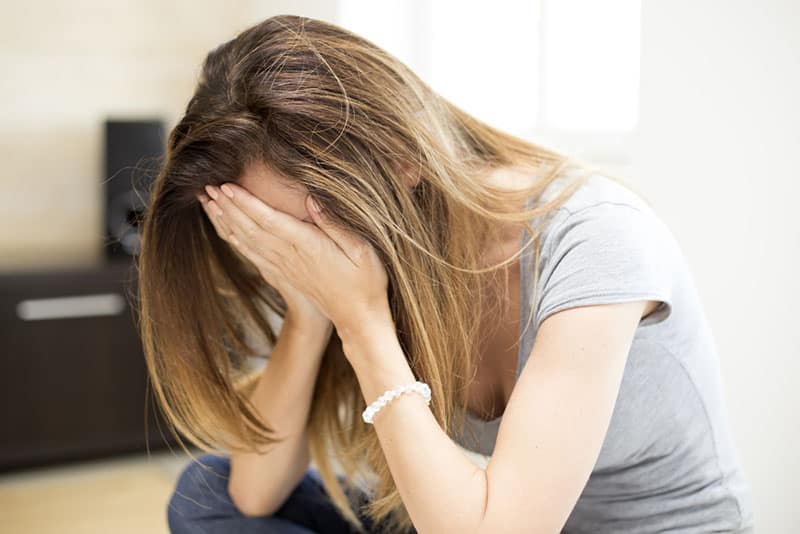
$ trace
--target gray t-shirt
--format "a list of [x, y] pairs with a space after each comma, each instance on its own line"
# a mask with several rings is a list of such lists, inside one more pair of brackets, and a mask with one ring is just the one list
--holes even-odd
[[[520, 261], [520, 344], [516, 374], [518, 378], [534, 343], [538, 325], [553, 312], [576, 306], [646, 299], [661, 301], [659, 307], [639, 323], [631, 346], [610, 425], [594, 469], [562, 532], [567, 534], [650, 533], [751, 532], [754, 521], [749, 485], [743, 473], [727, 418], [717, 348], [687, 263], [671, 231], [641, 197], [628, 188], [601, 175], [594, 175], [547, 220], [542, 240], [538, 297], [533, 304], [532, 248], [528, 248]], [[502, 416], [486, 423], [468, 412], [465, 432], [455, 440], [477, 464], [485, 466], [493, 450]], [[544, 200], [559, 192], [563, 178], [548, 186]], [[532, 304], [536, 311], [529, 329], [522, 335]], [[530, 238], [526, 230], [522, 242]]]

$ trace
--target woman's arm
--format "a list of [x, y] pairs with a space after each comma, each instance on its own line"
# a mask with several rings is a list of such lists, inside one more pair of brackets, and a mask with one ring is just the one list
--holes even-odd
[[290, 436], [264, 454], [231, 452], [231, 468], [228, 490], [233, 502], [242, 513], [249, 516], [259, 516], [274, 513], [283, 503], [302, 478], [310, 462], [306, 424], [312, 400], [313, 390], [323, 354], [332, 330], [331, 324], [323, 331], [298, 324], [287, 318], [284, 323], [267, 365], [250, 397], [262, 418], [282, 436]]
[[[310, 462], [306, 426], [316, 380], [324, 350], [332, 331], [333, 325], [307, 296], [286, 281], [285, 277], [276, 276], [270, 266], [251, 254], [244, 254], [265, 280], [281, 294], [287, 305], [287, 311], [282, 328], [267, 365], [250, 397], [260, 416], [285, 440], [263, 454], [231, 452], [231, 470], [228, 488], [232, 501], [244, 515], [259, 516], [273, 513], [279, 508], [303, 476]], [[198, 199], [220, 238], [230, 243], [233, 236], [229, 226], [207, 196], [199, 194]], [[214, 198], [223, 199], [212, 189], [207, 187], [207, 192]]]
[[[392, 400], [374, 416], [374, 426], [394, 480], [415, 527], [420, 534], [458, 532], [467, 534], [558, 533], [565, 523], [597, 460], [612, 414], [635, 329], [644, 312], [647, 300], [603, 305], [575, 307], [555, 313], [542, 321], [530, 356], [511, 395], [499, 429], [494, 451], [485, 471], [476, 466], [444, 432], [421, 396], [410, 392]], [[393, 330], [386, 325], [372, 325], [342, 338], [344, 351], [354, 368], [368, 404], [388, 389], [415, 380]]]

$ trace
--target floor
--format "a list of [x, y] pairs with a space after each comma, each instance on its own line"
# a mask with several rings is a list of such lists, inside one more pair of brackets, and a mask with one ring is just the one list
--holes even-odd
[[0, 509], [3, 517], [0, 526], [0, 533], [70, 534], [74, 533], [89, 534], [167, 533], [166, 506], [179, 472], [190, 458], [180, 449], [173, 451], [160, 451], [53, 467], [40, 468], [0, 475]]
[[[51, 467], [44, 467], [0, 475], [0, 508], [2, 515], [0, 534], [34, 533], [39, 534], [117, 534], [168, 533], [166, 521], [166, 506], [179, 473], [191, 459], [177, 446], [173, 451], [165, 450]], [[466, 449], [462, 450], [478, 465], [485, 466], [486, 458]], [[203, 454], [192, 447], [193, 455]]]

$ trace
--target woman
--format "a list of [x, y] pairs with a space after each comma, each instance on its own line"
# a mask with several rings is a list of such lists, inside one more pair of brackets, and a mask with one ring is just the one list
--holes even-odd
[[[185, 115], [169, 135], [167, 159], [152, 188], [139, 260], [142, 338], [154, 389], [171, 424], [206, 453], [184, 469], [169, 504], [168, 520], [173, 532], [592, 532], [752, 532], [750, 494], [728, 429], [715, 346], [685, 262], [672, 235], [646, 203], [627, 186], [557, 153], [489, 127], [436, 94], [403, 64], [368, 41], [331, 24], [295, 16], [275, 16], [247, 29], [209, 54]], [[267, 367], [253, 371], [248, 364], [257, 340], [271, 345]], [[278, 336], [268, 318], [271, 312], [283, 319]]]

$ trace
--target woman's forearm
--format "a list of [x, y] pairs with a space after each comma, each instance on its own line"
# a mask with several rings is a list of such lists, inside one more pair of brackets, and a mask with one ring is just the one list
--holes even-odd
[[228, 486], [229, 493], [238, 510], [247, 515], [256, 516], [274, 513], [282, 504], [301, 479], [310, 463], [310, 454], [308, 448], [307, 422], [313, 394], [313, 390], [324, 350], [327, 344], [332, 327], [321, 330], [294, 324], [287, 320], [282, 328], [267, 365], [250, 397], [260, 415], [270, 427], [275, 429], [278, 436], [285, 437], [285, 441], [274, 445], [265, 454], [231, 452], [231, 471]]

